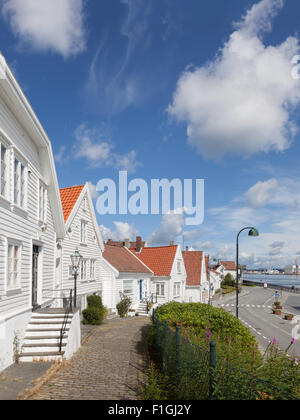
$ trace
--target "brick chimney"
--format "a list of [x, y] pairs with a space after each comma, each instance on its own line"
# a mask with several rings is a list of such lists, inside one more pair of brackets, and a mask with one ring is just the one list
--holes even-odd
[[143, 246], [142, 241], [142, 237], [138, 236], [136, 238], [136, 252], [138, 252], [139, 253], [142, 249]]
[[189, 246], [186, 246], [186, 251], [189, 251]]

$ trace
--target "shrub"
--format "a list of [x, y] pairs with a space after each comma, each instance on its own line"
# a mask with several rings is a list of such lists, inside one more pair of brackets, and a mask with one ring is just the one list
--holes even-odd
[[102, 300], [100, 296], [96, 295], [91, 295], [87, 297], [88, 307], [101, 307], [103, 308]]
[[230, 273], [227, 273], [223, 281], [222, 282], [221, 286], [223, 287], [224, 286], [229, 286], [234, 287], [235, 285], [235, 281]]
[[227, 353], [228, 343], [230, 340], [230, 351], [233, 358], [241, 353], [244, 360], [251, 358], [253, 353], [257, 348], [257, 342], [255, 338], [251, 333], [248, 328], [243, 325], [236, 317], [228, 313], [223, 309], [213, 307], [209, 305], [197, 303], [182, 303], [172, 302], [161, 306], [156, 310], [156, 315], [162, 323], [166, 321], [171, 327], [180, 326], [183, 331], [186, 331], [190, 339], [195, 341], [204, 347], [207, 343], [206, 335], [208, 330], [212, 340], [216, 341], [219, 355]]
[[120, 317], [123, 318], [127, 316], [132, 302], [130, 298], [122, 294], [121, 295], [121, 300], [117, 305], [117, 310]]
[[99, 325], [102, 323], [105, 316], [105, 308], [103, 305], [101, 297], [97, 295], [91, 295], [87, 297], [88, 307], [82, 312], [83, 318], [83, 324], [88, 325]]
[[102, 312], [96, 307], [91, 306], [84, 310], [83, 311], [82, 313], [83, 317], [83, 321], [82, 321], [84, 325], [99, 325], [102, 323], [103, 319], [103, 312]]

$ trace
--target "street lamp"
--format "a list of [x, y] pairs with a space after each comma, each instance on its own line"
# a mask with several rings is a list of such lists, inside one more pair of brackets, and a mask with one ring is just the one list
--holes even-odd
[[77, 306], [77, 281], [78, 271], [82, 257], [79, 252], [77, 247], [75, 253], [70, 256], [72, 262], [72, 266], [74, 278], [74, 308], [78, 307]]
[[239, 242], [239, 237], [242, 232], [246, 230], [249, 230], [248, 236], [253, 237], [257, 237], [259, 236], [259, 232], [256, 228], [252, 227], [246, 227], [242, 229], [241, 230], [237, 235], [236, 248], [236, 316], [238, 319], [238, 305], [239, 285]]

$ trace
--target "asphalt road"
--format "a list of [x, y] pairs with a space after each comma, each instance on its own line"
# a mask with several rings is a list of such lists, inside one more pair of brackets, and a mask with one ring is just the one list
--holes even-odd
[[[266, 349], [269, 343], [276, 337], [277, 342], [281, 350], [285, 351], [291, 342], [292, 338], [297, 339], [294, 345], [288, 352], [289, 356], [300, 358], [300, 299], [300, 295], [284, 292], [280, 293], [280, 301], [283, 307], [282, 316], [273, 315], [271, 307], [275, 300], [275, 290], [271, 289], [266, 289], [259, 287], [248, 288], [244, 286], [243, 291], [239, 298], [239, 318], [250, 330], [255, 336], [262, 351]], [[227, 311], [235, 315], [236, 311], [235, 304], [235, 295], [232, 295], [213, 303], [214, 306], [223, 308]], [[284, 313], [291, 313], [299, 317], [299, 320], [289, 321], [284, 319]]]

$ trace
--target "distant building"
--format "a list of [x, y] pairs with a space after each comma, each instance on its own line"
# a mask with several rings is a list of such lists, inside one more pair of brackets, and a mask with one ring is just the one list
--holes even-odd
[[284, 272], [286, 274], [290, 274], [290, 275], [299, 273], [299, 269], [298, 265], [287, 265], [286, 267], [285, 265]]

